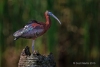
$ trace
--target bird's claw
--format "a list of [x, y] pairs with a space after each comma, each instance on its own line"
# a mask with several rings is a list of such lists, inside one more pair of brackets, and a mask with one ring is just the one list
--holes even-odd
[[34, 56], [35, 55], [39, 54], [39, 52], [35, 50], [33, 52]]

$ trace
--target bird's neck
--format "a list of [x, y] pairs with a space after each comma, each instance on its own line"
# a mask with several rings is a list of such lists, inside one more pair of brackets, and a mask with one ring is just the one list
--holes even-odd
[[46, 29], [48, 29], [51, 25], [51, 21], [49, 16], [47, 15], [45, 15], [46, 19]]

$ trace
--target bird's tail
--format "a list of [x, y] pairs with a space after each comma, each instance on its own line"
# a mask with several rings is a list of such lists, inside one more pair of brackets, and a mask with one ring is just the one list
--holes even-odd
[[17, 40], [23, 33], [23, 28], [19, 30], [14, 33], [13, 36], [15, 37], [14, 40]]
[[20, 39], [19, 38], [19, 37], [15, 37], [14, 40]]

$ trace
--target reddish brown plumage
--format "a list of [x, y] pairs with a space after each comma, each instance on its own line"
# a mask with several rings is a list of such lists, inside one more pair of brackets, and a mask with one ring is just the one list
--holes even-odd
[[34, 20], [32, 20], [29, 24], [25, 25], [25, 27], [21, 29], [14, 33], [14, 36], [17, 38], [21, 37], [22, 38], [33, 39], [37, 38], [37, 37], [42, 35], [50, 28], [51, 24], [50, 18], [48, 14], [48, 11], [46, 11], [45, 14], [46, 22], [45, 23], [41, 23]]

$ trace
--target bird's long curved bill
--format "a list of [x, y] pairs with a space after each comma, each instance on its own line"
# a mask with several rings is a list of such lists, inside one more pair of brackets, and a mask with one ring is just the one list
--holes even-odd
[[61, 24], [60, 20], [53, 14], [51, 13], [50, 15], [54, 18]]

